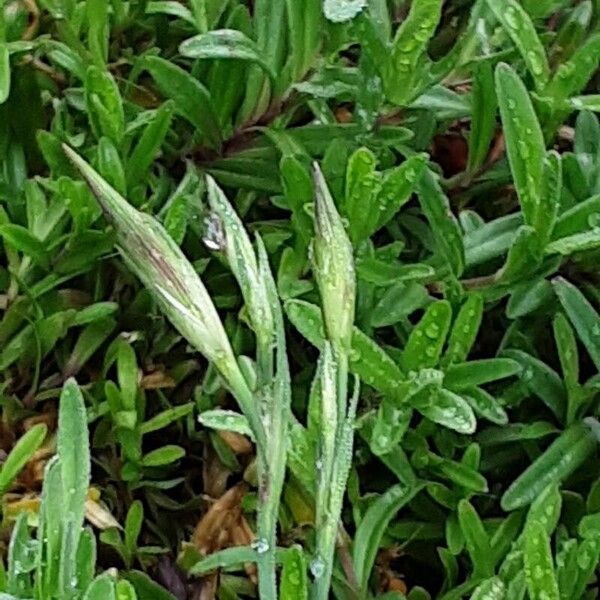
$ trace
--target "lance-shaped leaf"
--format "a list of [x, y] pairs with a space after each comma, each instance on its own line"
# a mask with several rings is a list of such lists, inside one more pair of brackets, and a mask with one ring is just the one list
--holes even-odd
[[11, 80], [10, 57], [9, 49], [5, 42], [0, 42], [0, 104], [4, 103], [8, 98], [10, 91]]
[[323, 305], [323, 315], [328, 337], [332, 342], [345, 350], [349, 350], [351, 343], [355, 309], [356, 285], [352, 247], [323, 176], [316, 162], [313, 171], [316, 195], [315, 208], [315, 236], [313, 248], [313, 255], [315, 275], [319, 288]]
[[542, 245], [547, 243], [551, 237], [554, 227], [560, 204], [562, 188], [562, 164], [560, 155], [555, 151], [551, 151], [546, 154], [544, 161], [544, 172], [542, 192], [540, 199], [540, 204], [538, 209], [535, 228], [540, 238]]
[[162, 94], [174, 100], [175, 106], [175, 111], [205, 135], [209, 142], [215, 146], [219, 146], [221, 139], [218, 124], [210, 94], [206, 88], [190, 74], [171, 62], [156, 56], [148, 56], [145, 60], [144, 64], [156, 82]]
[[596, 448], [596, 435], [592, 428], [598, 424], [585, 422], [577, 423], [566, 430], [511, 484], [502, 497], [501, 502], [502, 508], [507, 511], [518, 509], [531, 503], [548, 485], [560, 483], [587, 459]]
[[555, 291], [569, 319], [573, 325], [578, 335], [593, 361], [597, 369], [600, 369], [600, 316], [584, 295], [573, 285], [561, 277], [557, 277], [553, 282]]
[[418, 88], [414, 85], [417, 78], [422, 74], [418, 71], [426, 65], [423, 57], [430, 39], [433, 35], [441, 17], [442, 0], [414, 0], [411, 4], [410, 11], [397, 31], [393, 43], [391, 55], [385, 67], [383, 79], [385, 91], [389, 100], [398, 105], [405, 105], [413, 99]]
[[[75, 380], [70, 378], [65, 384], [60, 398], [58, 428], [57, 449], [61, 474], [62, 493], [63, 531], [60, 564], [59, 584], [64, 598], [72, 597], [73, 579], [76, 575], [75, 569], [77, 550], [83, 529], [85, 506], [89, 486], [91, 465], [86, 411], [83, 397]], [[57, 519], [56, 514], [51, 517]]]
[[527, 90], [519, 77], [512, 68], [505, 64], [500, 64], [496, 70], [496, 87], [510, 167], [526, 224], [535, 227], [537, 219], [537, 213], [543, 191], [543, 184], [545, 149], [543, 134]]
[[179, 49], [181, 54], [190, 58], [211, 59], [237, 59], [256, 63], [262, 67], [273, 81], [277, 78], [271, 66], [263, 57], [262, 53], [256, 43], [240, 31], [232, 29], [222, 29], [201, 34], [188, 39], [181, 43]]
[[38, 423], [24, 434], [17, 442], [4, 461], [0, 470], [0, 497], [2, 497], [22, 469], [41, 445], [45, 438], [47, 433], [47, 429], [46, 425], [42, 423]]
[[544, 48], [538, 36], [530, 17], [516, 0], [488, 0], [488, 6], [502, 25], [518, 49], [532, 75], [537, 89], [542, 90], [548, 81], [550, 70]]
[[461, 276], [465, 266], [465, 252], [461, 230], [457, 220], [451, 210], [449, 200], [442, 190], [437, 176], [430, 169], [425, 169], [418, 186], [419, 201], [426, 217], [429, 222], [439, 247], [440, 253], [447, 262], [455, 276]]

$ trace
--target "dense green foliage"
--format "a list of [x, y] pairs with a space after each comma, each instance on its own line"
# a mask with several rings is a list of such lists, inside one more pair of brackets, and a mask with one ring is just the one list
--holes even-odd
[[0, 511], [0, 600], [308, 599], [574, 600], [595, 598], [600, 557], [600, 406], [600, 121], [600, 2], [596, 0], [4, 0], [0, 5]]

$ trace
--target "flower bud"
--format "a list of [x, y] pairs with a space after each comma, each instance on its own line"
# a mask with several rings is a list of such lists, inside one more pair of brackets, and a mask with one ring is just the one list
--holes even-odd
[[352, 247], [323, 176], [316, 162], [313, 168], [316, 194], [315, 211], [315, 237], [313, 243], [313, 258], [314, 272], [321, 295], [324, 319], [327, 335], [333, 345], [347, 352], [350, 347], [354, 320], [356, 285]]
[[225, 235], [225, 251], [229, 265], [241, 289], [243, 297], [247, 307], [251, 325], [258, 338], [264, 343], [272, 342], [274, 329], [273, 317], [265, 283], [260, 275], [255, 253], [252, 244], [240, 219], [222, 191], [212, 177], [207, 176], [208, 199], [211, 207], [221, 220]]
[[158, 221], [134, 208], [93, 169], [68, 146], [63, 145], [64, 151], [85, 179], [100, 205], [107, 219], [114, 227], [117, 237], [117, 245], [126, 263], [152, 294], [162, 310], [178, 331], [209, 360], [213, 362], [229, 383], [240, 381], [240, 373], [230, 343], [215, 307], [200, 278], [181, 250]]

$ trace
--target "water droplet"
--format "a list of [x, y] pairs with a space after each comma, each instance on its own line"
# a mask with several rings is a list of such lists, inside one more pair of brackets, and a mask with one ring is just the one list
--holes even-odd
[[527, 143], [523, 140], [518, 140], [518, 149], [521, 156], [524, 160], [529, 158], [530, 154], [530, 151]]
[[520, 20], [518, 15], [516, 11], [513, 7], [509, 7], [505, 12], [505, 19], [508, 26], [514, 29], [520, 29]]
[[428, 337], [432, 339], [436, 339], [438, 337], [440, 328], [437, 324], [433, 323], [429, 325], [428, 325], [426, 329], [425, 328], [425, 333]]
[[531, 69], [535, 75], [541, 75], [544, 70], [542, 61], [538, 53], [531, 50], [526, 53], [530, 63]]
[[309, 568], [312, 574], [315, 579], [322, 577], [325, 571], [325, 564], [323, 560], [318, 556], [311, 560]]
[[596, 228], [600, 227], [600, 213], [595, 212], [597, 213], [591, 213], [588, 217], [587, 222], [588, 220], [588, 225], [593, 228]]
[[256, 540], [251, 544], [251, 545], [253, 549], [258, 553], [256, 554], [264, 554], [269, 551], [269, 545], [267, 541], [264, 539], [260, 538]]
[[226, 247], [226, 240], [222, 222], [217, 213], [210, 213], [205, 220], [205, 232], [202, 240], [206, 247], [212, 250], [219, 251], [223, 251]]
[[382, 449], [386, 449], [388, 446], [390, 442], [390, 438], [386, 435], [379, 435], [377, 438], [377, 445]]

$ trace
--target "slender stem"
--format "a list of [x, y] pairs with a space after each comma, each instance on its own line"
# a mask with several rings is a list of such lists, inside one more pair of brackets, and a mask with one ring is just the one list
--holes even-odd
[[[264, 455], [258, 459], [259, 496], [257, 526], [258, 539], [256, 544], [259, 592], [259, 598], [266, 600], [277, 600], [277, 593], [275, 573], [276, 527], [277, 504], [279, 499], [279, 494], [275, 494], [269, 476], [269, 468]], [[275, 511], [275, 518], [273, 518], [273, 507]]]
[[336, 399], [338, 411], [338, 421], [336, 431], [335, 453], [330, 478], [320, 478], [318, 484], [320, 488], [318, 496], [321, 502], [326, 502], [326, 506], [322, 507], [322, 517], [317, 524], [317, 552], [312, 567], [314, 577], [313, 600], [327, 600], [329, 597], [339, 524], [347, 480], [352, 458], [353, 416], [348, 414], [348, 360], [347, 353], [338, 348], [335, 353], [336, 361]]
[[[258, 339], [257, 356], [259, 391], [259, 409], [262, 415], [261, 423], [264, 433], [263, 443], [257, 445], [258, 490], [257, 551], [257, 559], [259, 586], [259, 598], [267, 600], [277, 600], [276, 571], [276, 554], [278, 511], [284, 481], [287, 449], [286, 442], [287, 405], [284, 397], [277, 397], [280, 391], [274, 381], [273, 347], [272, 340], [269, 336], [267, 339]], [[266, 423], [263, 427], [263, 418]]]

